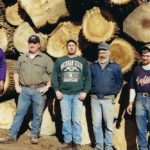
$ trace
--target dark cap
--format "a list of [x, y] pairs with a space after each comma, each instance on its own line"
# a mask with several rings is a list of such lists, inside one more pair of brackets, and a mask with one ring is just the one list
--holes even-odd
[[28, 40], [28, 43], [40, 43], [40, 40], [38, 36], [36, 35], [31, 35]]
[[104, 43], [99, 44], [97, 48], [99, 49], [97, 50], [110, 50], [109, 47], [108, 43], [104, 42]]
[[68, 44], [68, 43], [73, 42], [76, 46], [77, 44], [77, 43], [74, 39], [70, 39], [67, 41], [67, 46]]

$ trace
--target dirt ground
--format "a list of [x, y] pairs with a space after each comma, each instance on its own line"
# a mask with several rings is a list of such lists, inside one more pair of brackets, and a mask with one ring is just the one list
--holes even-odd
[[[18, 141], [12, 144], [0, 144], [0, 150], [57, 150], [57, 149], [61, 144], [58, 139], [55, 135], [51, 136], [44, 136], [40, 137], [39, 142], [39, 144], [38, 145], [34, 145], [30, 144], [30, 140], [29, 131], [25, 132], [24, 134], [19, 137]], [[8, 130], [0, 129], [0, 137], [5, 137], [7, 134]], [[90, 145], [86, 145], [81, 147], [83, 148], [81, 149], [86, 150], [92, 150], [91, 146]]]

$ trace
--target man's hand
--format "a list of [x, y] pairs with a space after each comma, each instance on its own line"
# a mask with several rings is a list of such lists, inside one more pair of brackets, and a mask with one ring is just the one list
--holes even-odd
[[45, 86], [43, 87], [38, 89], [39, 92], [43, 95], [49, 90], [49, 86]]
[[79, 98], [79, 99], [83, 101], [86, 97], [87, 93], [83, 92], [81, 92]]
[[3, 91], [4, 87], [4, 81], [0, 81], [0, 95]]
[[58, 100], [62, 100], [63, 99], [63, 95], [60, 91], [56, 91], [55, 93]]
[[21, 93], [22, 91], [22, 89], [20, 85], [15, 85], [15, 88], [17, 93]]
[[133, 102], [130, 102], [127, 108], [127, 112], [130, 116], [132, 114], [133, 104]]

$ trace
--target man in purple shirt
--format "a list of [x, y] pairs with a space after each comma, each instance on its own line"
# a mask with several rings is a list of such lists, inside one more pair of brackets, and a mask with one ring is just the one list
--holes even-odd
[[5, 56], [2, 49], [0, 47], [0, 94], [2, 94], [4, 87], [4, 83], [6, 75], [6, 65]]
[[138, 141], [139, 149], [142, 150], [146, 150], [150, 149], [150, 145], [148, 145], [147, 138], [147, 122], [150, 122], [150, 44], [148, 44], [143, 47], [142, 52], [141, 60], [142, 64], [141, 66], [138, 66], [134, 68], [133, 73], [131, 78], [130, 89], [130, 95], [129, 104], [127, 108], [127, 112], [131, 115], [134, 101], [135, 97], [136, 99], [135, 105], [136, 109], [136, 112], [135, 117], [136, 115], [136, 120], [138, 132]]

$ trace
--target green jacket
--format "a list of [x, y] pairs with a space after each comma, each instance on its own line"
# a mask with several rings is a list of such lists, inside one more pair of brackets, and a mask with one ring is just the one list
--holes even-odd
[[77, 94], [84, 90], [87, 94], [91, 87], [91, 75], [90, 71], [89, 66], [85, 58], [78, 56], [71, 58], [67, 56], [63, 56], [65, 57], [58, 58], [55, 62], [52, 74], [52, 87], [53, 87], [55, 91], [60, 90], [62, 93], [67, 94]]

